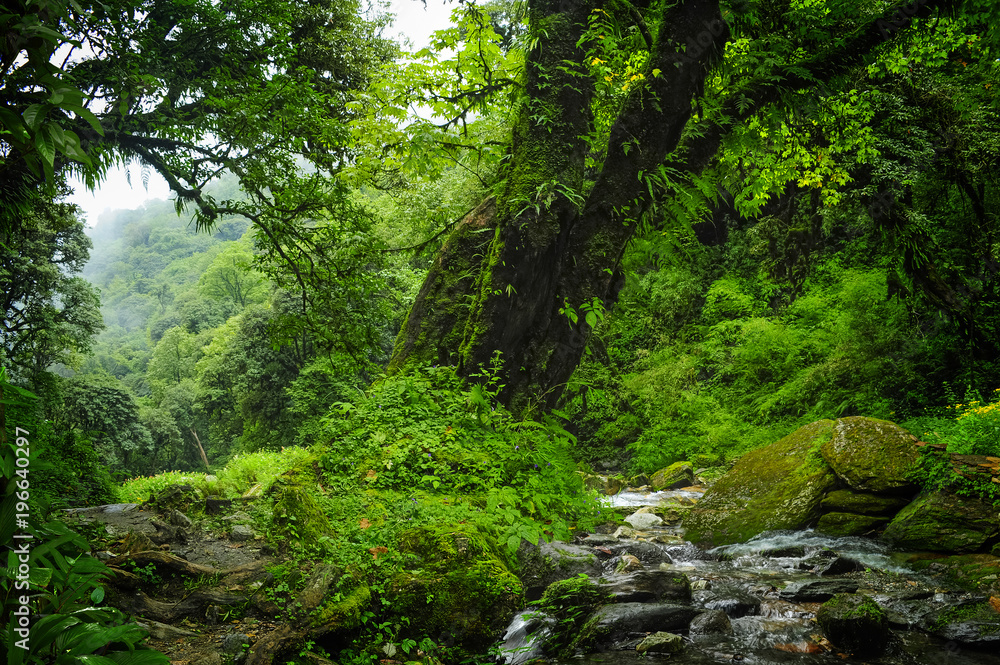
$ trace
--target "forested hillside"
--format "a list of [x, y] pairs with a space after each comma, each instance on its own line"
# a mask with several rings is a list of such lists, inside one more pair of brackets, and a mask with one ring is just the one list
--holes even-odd
[[[847, 488], [892, 507], [846, 535], [881, 536], [921, 498], [987, 506], [976, 544], [936, 548], [994, 558], [1000, 538], [995, 518], [1000, 401], [1000, 6], [988, 0], [853, 3], [825, 0], [460, 2], [428, 48], [412, 52], [387, 37], [391, 17], [380, 7], [342, 0], [218, 2], [18, 0], [0, 19], [0, 283], [5, 302], [0, 351], [0, 426], [6, 494], [0, 534], [11, 558], [18, 528], [46, 544], [31, 561], [47, 574], [30, 580], [34, 613], [84, 627], [9, 662], [61, 663], [64, 651], [95, 665], [161, 663], [161, 653], [130, 650], [143, 640], [126, 615], [178, 618], [155, 598], [221, 584], [223, 572], [153, 548], [185, 545], [191, 512], [206, 539], [237, 542], [227, 509], [270, 576], [268, 592], [237, 602], [223, 595], [195, 609], [199, 623], [223, 606], [241, 619], [282, 622], [247, 655], [249, 665], [395, 662], [401, 651], [432, 665], [480, 660], [534, 589], [525, 552], [539, 542], [602, 532], [596, 550], [619, 538], [620, 516], [598, 497], [683, 467], [688, 486], [738, 470], [777, 440], [822, 486], [796, 528], [817, 525], [821, 501]], [[903, 428], [879, 473], [905, 457], [910, 469], [887, 489], [851, 483], [827, 443], [856, 417]], [[112, 165], [161, 174], [172, 199], [105, 213], [92, 229], [65, 199], [69, 174], [97, 186]], [[118, 577], [102, 587], [109, 570], [79, 554], [89, 546], [65, 530], [55, 510], [119, 502], [144, 503], [161, 511], [154, 543], [86, 527]], [[578, 581], [542, 601], [564, 629], [604, 602]], [[797, 438], [805, 425], [822, 434], [806, 446]], [[4, 624], [13, 643], [18, 620], [5, 608]], [[692, 503], [658, 511], [677, 519]], [[18, 577], [2, 575], [7, 595]]]

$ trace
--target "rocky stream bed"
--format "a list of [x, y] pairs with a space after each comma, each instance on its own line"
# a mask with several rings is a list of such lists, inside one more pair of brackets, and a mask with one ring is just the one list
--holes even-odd
[[[763, 449], [747, 454], [706, 490], [689, 465], [676, 464], [624, 488], [620, 479], [592, 476], [584, 479], [627, 517], [597, 533], [578, 533], [573, 542], [522, 542], [514, 568], [500, 558], [489, 538], [469, 524], [420, 525], [402, 532], [394, 546], [407, 565], [381, 584], [382, 603], [405, 616], [413, 635], [461, 649], [466, 656], [520, 665], [539, 658], [552, 663], [628, 663], [653, 659], [687, 663], [838, 663], [846, 660], [894, 665], [1000, 665], [1000, 520], [991, 502], [944, 489], [922, 490], [910, 480], [923, 443], [891, 423], [860, 418], [816, 422]], [[252, 529], [252, 504], [197, 496], [191, 487], [172, 486], [144, 505], [122, 504], [77, 510], [70, 516], [86, 526], [103, 525], [109, 549], [97, 553], [113, 570], [108, 599], [150, 629], [151, 646], [166, 653], [175, 665], [273, 665], [315, 641], [333, 655], [354, 642], [374, 594], [364, 580], [337, 586], [350, 576], [326, 563], [300, 561], [292, 574], [279, 581], [272, 572], [300, 542], [287, 537], [268, 542]], [[324, 519], [293, 478], [277, 484], [269, 496], [247, 498], [262, 512], [324, 532]], [[960, 473], [997, 483], [1000, 458], [950, 458]], [[372, 644], [383, 665], [404, 665], [394, 644]], [[329, 659], [302, 652], [315, 665], [329, 665]], [[441, 665], [430, 653], [421, 655], [423, 665]], [[381, 546], [366, 550], [375, 558], [389, 550]]]

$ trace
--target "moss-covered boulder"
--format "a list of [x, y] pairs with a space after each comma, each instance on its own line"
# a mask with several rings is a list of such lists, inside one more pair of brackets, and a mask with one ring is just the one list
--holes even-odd
[[552, 583], [545, 591], [538, 604], [541, 611], [556, 620], [543, 648], [544, 652], [549, 655], [565, 657], [572, 655], [581, 630], [585, 621], [596, 609], [613, 601], [611, 593], [606, 589], [593, 583], [590, 579], [583, 575]]
[[817, 531], [833, 536], [856, 536], [869, 535], [881, 531], [891, 521], [889, 517], [842, 512], [830, 512], [822, 515], [815, 526]]
[[650, 479], [650, 483], [654, 489], [658, 491], [663, 490], [676, 489], [693, 485], [695, 482], [694, 470], [690, 463], [681, 461], [670, 465], [654, 473]]
[[922, 494], [899, 512], [883, 533], [882, 538], [897, 548], [943, 552], [965, 553], [986, 550], [1000, 537], [1000, 521], [996, 511], [990, 503], [974, 497], [964, 497], [945, 491]]
[[273, 522], [274, 530], [271, 534], [272, 539], [284, 549], [299, 550], [329, 551], [328, 541], [335, 534], [329, 520], [309, 490], [289, 479], [283, 479], [274, 484], [271, 491], [274, 497]]
[[855, 491], [878, 493], [902, 493], [913, 491], [916, 487], [909, 477], [920, 456], [914, 446], [915, 440], [906, 430], [891, 422], [864, 417], [848, 417], [836, 420], [832, 436], [820, 449], [824, 458], [840, 479]]
[[821, 508], [826, 511], [878, 516], [894, 515], [899, 510], [908, 504], [909, 499], [904, 497], [880, 495], [862, 492], [857, 492], [847, 489], [839, 489], [831, 492], [825, 496], [821, 503]]
[[467, 525], [422, 526], [405, 532], [399, 538], [399, 551], [408, 559], [405, 570], [397, 574], [391, 582], [392, 611], [409, 619], [408, 630], [416, 636], [428, 636], [436, 641], [454, 644], [472, 654], [482, 653], [496, 642], [522, 602], [522, 586], [491, 541], [474, 527]]
[[683, 520], [686, 537], [694, 543], [714, 546], [743, 542], [765, 531], [776, 529], [797, 529], [808, 525], [818, 518], [820, 501], [837, 483], [836, 476], [820, 455], [819, 448], [833, 433], [834, 421], [822, 420], [803, 427], [777, 442], [743, 456], [731, 470], [716, 482]]
[[669, 654], [678, 653], [684, 650], [683, 636], [662, 631], [658, 631], [642, 640], [636, 648], [636, 651], [642, 654], [649, 653], [664, 653]]
[[559, 541], [546, 542], [540, 538], [536, 545], [523, 540], [517, 554], [519, 575], [524, 587], [526, 599], [531, 601], [539, 599], [547, 587], [554, 582], [581, 574], [599, 577], [604, 571], [593, 548], [579, 546]]
[[844, 593], [835, 596], [823, 604], [817, 613], [816, 618], [826, 636], [835, 647], [848, 653], [859, 656], [873, 656], [881, 654], [887, 645], [889, 634], [887, 617], [875, 601], [865, 595]]
[[925, 616], [921, 624], [924, 629], [940, 638], [970, 645], [983, 646], [1000, 644], [1000, 612], [987, 600], [969, 600], [957, 605], [934, 611]]

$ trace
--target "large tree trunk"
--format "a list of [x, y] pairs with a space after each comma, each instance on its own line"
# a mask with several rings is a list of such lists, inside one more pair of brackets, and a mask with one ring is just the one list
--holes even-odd
[[[534, 0], [529, 7], [529, 25], [538, 45], [527, 56], [524, 93], [503, 190], [495, 203], [472, 214], [443, 247], [399, 337], [390, 367], [396, 371], [413, 363], [452, 362], [465, 377], [477, 373], [499, 352], [503, 365], [501, 399], [518, 413], [553, 406], [581, 358], [591, 332], [584, 308], [610, 309], [621, 287], [620, 260], [652, 193], [643, 175], [653, 173], [679, 141], [712, 61], [722, 52], [728, 31], [721, 18], [717, 0], [689, 0], [667, 9], [651, 52], [644, 85], [634, 87], [612, 129], [604, 163], [589, 193], [584, 190], [584, 166], [593, 119], [590, 112], [594, 84], [586, 71], [584, 37], [589, 14], [603, 4], [595, 0]], [[485, 252], [471, 230], [495, 229]]]

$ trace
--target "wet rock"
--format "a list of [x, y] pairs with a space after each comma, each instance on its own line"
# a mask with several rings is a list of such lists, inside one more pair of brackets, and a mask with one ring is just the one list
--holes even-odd
[[622, 540], [613, 545], [609, 545], [609, 549], [618, 554], [623, 554], [627, 553], [636, 557], [644, 563], [651, 563], [672, 562], [672, 558], [668, 555], [662, 547], [653, 542], [642, 540]]
[[585, 624], [579, 645], [585, 648], [592, 645], [619, 642], [630, 634], [655, 632], [661, 630], [685, 630], [698, 612], [690, 606], [654, 603], [619, 603], [599, 608]]
[[650, 478], [645, 474], [639, 474], [629, 479], [629, 486], [637, 488], [649, 485], [650, 483]]
[[663, 520], [657, 515], [647, 512], [637, 512], [630, 515], [623, 519], [630, 524], [635, 530], [644, 530], [663, 525]]
[[711, 589], [696, 593], [698, 604], [709, 610], [717, 610], [723, 612], [732, 619], [748, 616], [760, 615], [761, 599], [738, 586], [723, 584], [716, 584]]
[[225, 654], [237, 654], [242, 653], [249, 644], [251, 640], [247, 635], [240, 633], [232, 633], [222, 638], [222, 649]]
[[831, 492], [825, 496], [821, 503], [823, 509], [830, 512], [840, 512], [864, 515], [884, 516], [893, 514], [906, 505], [909, 500], [904, 497], [880, 495], [871, 493], [857, 492], [847, 489], [839, 489]]
[[925, 630], [943, 639], [973, 645], [989, 645], [1000, 644], [1000, 611], [986, 599], [968, 600], [943, 609], [930, 612], [924, 617], [922, 624]]
[[624, 538], [627, 539], [634, 538], [635, 532], [631, 527], [621, 526], [612, 534], [615, 539], [620, 539]]
[[149, 534], [148, 538], [151, 542], [161, 546], [170, 543], [188, 543], [187, 532], [179, 527], [167, 524], [158, 520], [151, 520], [150, 524], [156, 529], [155, 533]]
[[978, 551], [1000, 535], [1000, 523], [991, 504], [974, 497], [961, 497], [950, 492], [941, 491], [923, 494], [900, 511], [882, 534], [883, 539], [898, 548], [962, 553]]
[[642, 570], [600, 585], [605, 589], [620, 603], [635, 602], [688, 602], [692, 599], [691, 583], [687, 576], [683, 573], [655, 570]]
[[618, 538], [611, 534], [590, 534], [577, 540], [578, 544], [590, 547], [596, 547], [609, 545], [617, 542]]
[[889, 634], [887, 618], [876, 602], [869, 597], [861, 594], [847, 593], [839, 593], [823, 604], [816, 616], [817, 620], [826, 636], [835, 647], [855, 656], [877, 656], [883, 652], [888, 642]]
[[523, 540], [517, 554], [521, 580], [524, 585], [526, 600], [538, 600], [546, 588], [553, 582], [582, 574], [599, 577], [603, 571], [597, 556], [592, 548], [575, 545], [559, 541], [548, 543], [541, 539], [534, 545]]
[[642, 640], [636, 648], [636, 651], [642, 654], [649, 653], [679, 653], [684, 649], [683, 638], [679, 635], [662, 631], [658, 631]]
[[692, 621], [689, 628], [691, 635], [705, 635], [730, 634], [734, 631], [728, 614], [721, 610], [708, 610], [696, 616]]
[[875, 493], [902, 493], [912, 491], [917, 488], [909, 476], [920, 456], [914, 446], [915, 439], [905, 430], [891, 422], [858, 416], [837, 419], [831, 438], [821, 446], [822, 456], [834, 471], [853, 491]]
[[854, 594], [859, 587], [858, 582], [851, 580], [834, 579], [832, 580], [809, 580], [790, 584], [778, 593], [781, 599], [803, 602], [825, 602], [837, 594]]
[[818, 518], [820, 501], [836, 485], [837, 477], [815, 449], [816, 445], [832, 435], [834, 421], [822, 420], [803, 427], [777, 442], [743, 456], [732, 469], [716, 482], [683, 520], [686, 538], [696, 543], [715, 546], [743, 542], [765, 531], [777, 529], [799, 529]]
[[167, 512], [166, 517], [171, 525], [183, 528], [188, 528], [192, 526], [192, 521], [185, 514], [178, 510], [174, 509]]
[[233, 526], [230, 533], [230, 536], [233, 541], [239, 542], [243, 542], [255, 539], [255, 534], [251, 528], [245, 525], [238, 524]]
[[643, 566], [642, 562], [636, 557], [630, 554], [624, 554], [620, 556], [615, 568], [616, 572], [621, 573], [626, 573], [641, 570]]
[[695, 481], [694, 469], [689, 462], [677, 462], [654, 473], [650, 479], [650, 483], [655, 490], [659, 491], [664, 490], [676, 489], [693, 485]]
[[760, 551], [761, 556], [769, 558], [800, 558], [806, 555], [805, 547], [800, 545], [790, 546], [771, 548]]
[[625, 484], [623, 479], [619, 477], [595, 474], [586, 474], [582, 476], [586, 488], [591, 489], [608, 496], [612, 496], [619, 493], [624, 488]]
[[831, 559], [823, 559], [820, 564], [813, 568], [812, 572], [822, 577], [826, 576], [841, 575], [862, 570], [866, 567], [859, 562], [848, 557], [838, 557]]
[[821, 516], [816, 525], [816, 530], [829, 535], [838, 536], [857, 536], [868, 535], [882, 530], [890, 521], [890, 517], [857, 514], [844, 512], [830, 512]]

